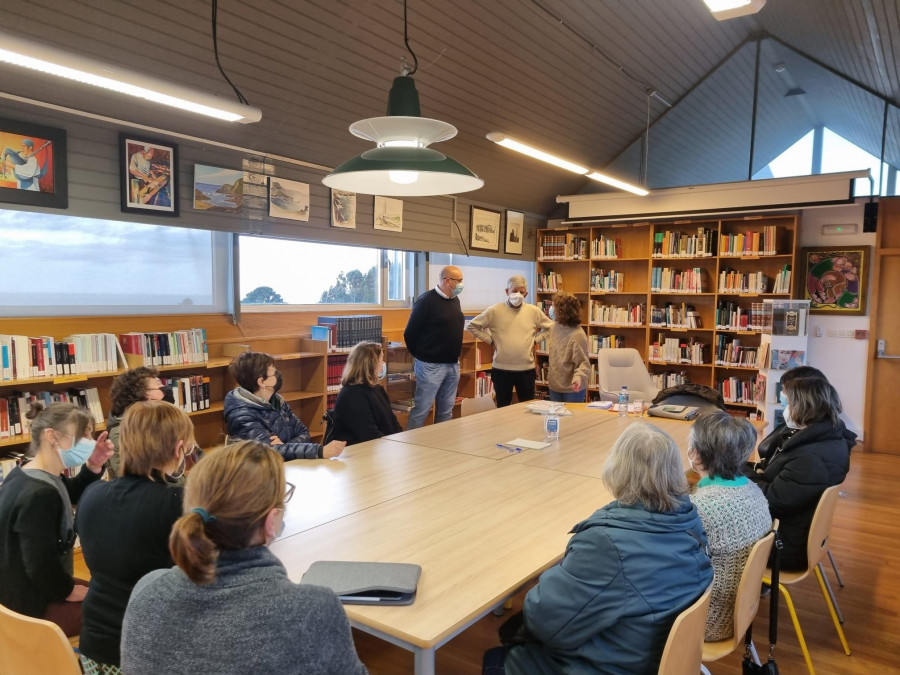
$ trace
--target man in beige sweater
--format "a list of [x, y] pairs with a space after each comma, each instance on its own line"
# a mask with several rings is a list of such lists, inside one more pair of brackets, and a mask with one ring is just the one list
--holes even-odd
[[491, 373], [497, 406], [504, 407], [511, 403], [514, 387], [519, 401], [533, 400], [535, 383], [534, 342], [548, 336], [553, 321], [536, 306], [524, 303], [527, 292], [527, 283], [524, 277], [516, 275], [509, 279], [506, 290], [507, 299], [503, 302], [493, 305], [470, 321], [467, 330], [477, 338], [495, 347]]

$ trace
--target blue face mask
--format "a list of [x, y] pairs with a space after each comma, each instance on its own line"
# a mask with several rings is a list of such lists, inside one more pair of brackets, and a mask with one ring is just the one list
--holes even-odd
[[92, 453], [96, 444], [94, 440], [82, 438], [77, 440], [69, 450], [58, 448], [60, 458], [66, 468], [73, 468], [85, 463]]
[[555, 319], [555, 309], [553, 305], [551, 305], [548, 311], [548, 315], [550, 319]]
[[784, 391], [782, 390], [779, 395], [779, 402], [780, 402], [782, 406], [787, 407], [788, 403], [788, 400]]
[[387, 372], [387, 367], [386, 363], [382, 363], [381, 366], [376, 374], [377, 375], [377, 379], [381, 380], [382, 379], [386, 376]]
[[460, 281], [452, 290], [452, 297], [456, 297], [460, 295], [464, 289], [464, 283]]

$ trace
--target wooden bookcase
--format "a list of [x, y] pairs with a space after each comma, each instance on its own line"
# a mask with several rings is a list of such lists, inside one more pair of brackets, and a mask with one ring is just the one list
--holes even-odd
[[[555, 290], [541, 290], [547, 279], [581, 299], [582, 321], [594, 354], [600, 341], [637, 349], [652, 375], [695, 382], [722, 390], [725, 382], [731, 387], [754, 382], [758, 368], [716, 364], [715, 353], [717, 343], [738, 341], [742, 347], [753, 349], [760, 345], [760, 331], [749, 326], [716, 324], [717, 308], [728, 302], [745, 313], [766, 298], [790, 298], [796, 271], [798, 217], [792, 214], [754, 215], [556, 228], [538, 231], [536, 304], [551, 300]], [[668, 339], [679, 346], [702, 345], [702, 363], [670, 362], [656, 345]], [[730, 272], [738, 278], [755, 274], [767, 276], [766, 288], [719, 287], [720, 275]], [[686, 290], [656, 283], [662, 276], [656, 269], [668, 269], [700, 282]], [[663, 310], [668, 306], [672, 315], [690, 309], [693, 318], [677, 317], [681, 321], [651, 322], [651, 307]], [[773, 293], [774, 281], [787, 265], [793, 277], [783, 292]], [[727, 406], [750, 412], [755, 410], [755, 402], [731, 400]], [[700, 242], [700, 232], [715, 240], [704, 250], [698, 250], [693, 244]], [[643, 308], [639, 320], [628, 314], [629, 306]], [[743, 247], [740, 251], [722, 248], [727, 241]], [[539, 368], [547, 356], [537, 352]]]

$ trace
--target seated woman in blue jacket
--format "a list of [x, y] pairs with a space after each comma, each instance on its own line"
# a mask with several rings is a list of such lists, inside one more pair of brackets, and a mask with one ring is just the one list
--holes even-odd
[[505, 657], [506, 674], [580, 673], [656, 673], [670, 628], [678, 614], [692, 604], [712, 584], [713, 572], [703, 528], [697, 510], [690, 501], [680, 453], [671, 436], [649, 424], [631, 424], [614, 444], [604, 468], [603, 482], [616, 499], [574, 527], [562, 562], [546, 571], [524, 599], [525, 644], [513, 647]]
[[383, 357], [381, 345], [375, 342], [360, 342], [351, 351], [342, 375], [342, 387], [337, 397], [334, 409], [335, 423], [334, 438], [345, 441], [350, 445], [363, 442], [402, 431], [391, 406], [387, 393], [379, 383], [386, 375], [386, 365]]
[[276, 393], [277, 377], [274, 358], [267, 354], [255, 352], [245, 352], [236, 356], [229, 368], [229, 372], [239, 386], [227, 394], [224, 401], [224, 410], [227, 432], [230, 439], [255, 440], [269, 445], [281, 455], [284, 460], [330, 458], [339, 455], [347, 443], [343, 441], [333, 441], [325, 446], [311, 441], [308, 429], [294, 413], [281, 395]]

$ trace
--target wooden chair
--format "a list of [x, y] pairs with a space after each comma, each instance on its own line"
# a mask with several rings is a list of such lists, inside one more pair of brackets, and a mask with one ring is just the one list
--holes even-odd
[[479, 396], [481, 397], [465, 398], [462, 400], [460, 413], [461, 417], [479, 413], [496, 408], [496, 404], [492, 396]]
[[52, 673], [56, 675], [80, 675], [82, 671], [77, 657], [70, 644], [68, 639], [57, 625], [51, 622], [22, 615], [0, 605], [0, 671], [5, 675], [32, 675], [36, 673]]
[[702, 648], [712, 588], [711, 583], [698, 600], [680, 613], [671, 627], [658, 669], [659, 675], [696, 675], [701, 667]]
[[[760, 591], [768, 560], [774, 541], [774, 530], [756, 542], [752, 547], [744, 566], [736, 595], [733, 620], [733, 636], [722, 640], [704, 642], [702, 646], [702, 662], [710, 662], [719, 660], [745, 645], [745, 634], [756, 616], [760, 602]], [[771, 529], [776, 530], [779, 524], [776, 518]]]
[[[827, 554], [829, 538], [835, 509], [841, 486], [837, 485], [827, 489], [821, 496], [811, 523], [807, 549], [808, 563], [807, 569], [799, 572], [781, 571], [779, 587], [785, 599], [809, 673], [814, 675], [814, 669], [793, 602], [786, 586], [801, 582], [814, 572], [817, 578], [835, 627], [846, 655], [851, 655], [851, 651], [843, 631], [834, 605], [824, 580], [822, 561]], [[763, 581], [770, 584], [770, 573], [768, 569]]]

